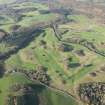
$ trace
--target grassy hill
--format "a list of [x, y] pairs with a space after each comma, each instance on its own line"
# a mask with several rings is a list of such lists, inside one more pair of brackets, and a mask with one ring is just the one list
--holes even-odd
[[[25, 2], [20, 4], [11, 4], [7, 7], [5, 12], [0, 12], [0, 33], [3, 29], [7, 34], [0, 43], [0, 59], [4, 58], [3, 54], [7, 54], [4, 59], [4, 67], [6, 70], [4, 77], [0, 78], [0, 105], [4, 105], [5, 99], [10, 94], [12, 101], [10, 102], [14, 102], [21, 103], [16, 105], [23, 105], [22, 101], [29, 105], [37, 104], [44, 105], [78, 105], [75, 100], [71, 97], [62, 93], [47, 87], [41, 85], [30, 80], [27, 76], [20, 72], [14, 73], [18, 68], [18, 70], [31, 71], [35, 72], [39, 66], [46, 68], [46, 74], [50, 77], [51, 81], [50, 82], [50, 86], [61, 90], [71, 94], [74, 96], [78, 97], [78, 87], [81, 83], [105, 81], [104, 74], [105, 71], [103, 70], [105, 59], [105, 41], [104, 43], [105, 37], [105, 25], [100, 23], [96, 21], [96, 18], [91, 18], [85, 15], [72, 14], [64, 16], [62, 13], [49, 11], [49, 9], [46, 4], [35, 3], [29, 2]], [[32, 86], [33, 93], [26, 95], [27, 91], [22, 91], [12, 92], [8, 90], [16, 84], [20, 84], [23, 85]], [[7, 75], [9, 71], [13, 72]], [[32, 98], [35, 97], [35, 101], [34, 98]]]

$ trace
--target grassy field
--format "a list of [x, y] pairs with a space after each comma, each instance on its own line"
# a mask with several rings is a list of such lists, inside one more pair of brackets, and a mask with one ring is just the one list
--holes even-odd
[[[28, 9], [33, 8], [33, 9], [37, 8], [37, 10], [31, 11], [31, 10], [28, 12], [24, 12], [19, 14], [21, 18], [21, 19], [17, 21], [16, 22], [14, 18], [16, 17], [12, 16], [12, 13], [11, 16], [7, 15], [3, 13], [1, 13], [1, 17], [0, 22], [1, 26], [0, 24], [0, 29], [4, 30], [5, 31], [11, 35], [11, 31], [12, 32], [14, 31], [13, 27], [15, 26], [19, 26], [20, 28], [23, 27], [21, 28], [25, 27], [29, 27], [34, 24], [38, 24], [42, 22], [42, 23], [44, 22], [48, 22], [53, 20], [53, 21], [57, 19], [58, 17], [59, 19], [59, 14], [54, 13], [42, 14], [39, 12], [39, 10], [48, 9], [46, 5], [44, 5], [37, 3], [25, 2], [27, 3], [18, 4], [14, 4], [10, 5], [13, 6], [11, 7], [17, 10], [22, 8], [21, 7], [21, 6], [25, 7], [21, 9], [28, 8]], [[6, 43], [0, 43], [0, 53], [4, 53], [8, 51], [15, 46], [14, 45], [13, 43], [13, 46], [12, 46], [5, 42]], [[18, 8], [14, 8], [16, 7], [18, 6]], [[21, 17], [22, 16], [24, 17]]]
[[[60, 42], [57, 38], [55, 34], [53, 29], [51, 27], [43, 29], [43, 33], [40, 34], [31, 41], [28, 45], [20, 50], [15, 54], [14, 54], [8, 58], [5, 62], [5, 67], [7, 71], [10, 70], [14, 70], [14, 68], [22, 69], [27, 70], [35, 70], [39, 64], [47, 68], [47, 72], [51, 79], [51, 86], [53, 86], [57, 88], [68, 92], [74, 94], [73, 91], [80, 83], [92, 81], [104, 81], [104, 74], [100, 73], [100, 75], [98, 72], [96, 77], [91, 76], [90, 73], [95, 72], [100, 69], [100, 67], [104, 64], [105, 60], [105, 58], [102, 56], [94, 52], [79, 44], [68, 43], [68, 47], [73, 49], [69, 51], [63, 51], [59, 49], [59, 46], [63, 44], [62, 40], [66, 40], [65, 39], [74, 37], [75, 38], [85, 39], [88, 41], [93, 42], [96, 47], [101, 51], [105, 51], [105, 47], [104, 43], [105, 37], [105, 29], [104, 31], [105, 26], [96, 22], [95, 20], [91, 19], [86, 16], [82, 15], [71, 15], [67, 18], [72, 21], [61, 25], [57, 25], [60, 32], [67, 31], [67, 32], [62, 34], [62, 39]], [[22, 27], [29, 27], [34, 24], [37, 24], [41, 22], [46, 22], [53, 21], [59, 17], [60, 15], [56, 13], [41, 14], [38, 10], [48, 10], [48, 6], [36, 3], [27, 2], [27, 3], [18, 4], [14, 4], [11, 6], [15, 9], [36, 8], [38, 9], [34, 11], [30, 11], [26, 13], [24, 13], [20, 14], [25, 16], [20, 20], [17, 22], [14, 21], [14, 19], [3, 15], [5, 17], [6, 21], [4, 20], [0, 20], [1, 25], [3, 22], [4, 24], [0, 26], [0, 29], [4, 29], [5, 31], [10, 32], [12, 31], [11, 27], [15, 25], [19, 25]], [[71, 97], [67, 97], [62, 94], [56, 92], [49, 89], [44, 89], [39, 95], [41, 98], [46, 97], [45, 101], [45, 105], [77, 105], [74, 100], [73, 101]], [[8, 88], [12, 85], [19, 82], [21, 84], [27, 84], [32, 83], [25, 75], [21, 74], [14, 74], [0, 79], [0, 89], [3, 93], [0, 93], [0, 105], [3, 105], [3, 101], [5, 97], [8, 93]], [[7, 44], [9, 43], [0, 43], [0, 53], [7, 52], [11, 46], [13, 47], [15, 43], [12, 45]], [[75, 52], [80, 51], [78, 50], [83, 50], [85, 55], [81, 56]], [[67, 68], [65, 59], [70, 59], [66, 62], [69, 64], [69, 67]], [[86, 65], [90, 65], [91, 66], [86, 66]]]
[[[39, 3], [25, 2], [26, 3], [17, 4], [13, 4], [11, 5], [13, 9], [18, 10], [24, 9], [24, 12], [26, 7], [26, 9], [30, 9], [30, 10], [29, 12], [25, 12], [18, 14], [17, 13], [17, 17], [19, 14], [21, 18], [19, 21], [15, 21], [15, 17], [16, 17], [15, 15], [11, 14], [11, 16], [5, 15], [2, 13], [0, 14], [2, 19], [0, 19], [0, 22], [1, 26], [0, 24], [0, 29], [2, 29], [8, 32], [11, 32], [12, 31], [12, 27], [15, 25], [20, 25], [22, 27], [28, 27], [34, 23], [34, 24], [38, 24], [40, 22], [46, 22], [57, 19], [59, 16], [59, 14], [54, 13], [42, 14], [38, 11], [43, 10], [48, 10], [48, 6], [44, 5], [43, 5]], [[31, 12], [31, 8], [35, 9], [37, 9], [33, 11], [33, 9]], [[9, 3], [9, 0], [8, 1]], [[5, 4], [5, 1], [4, 2]]]
[[40, 22], [47, 22], [57, 18], [59, 16], [57, 14], [53, 14], [53, 13], [43, 15], [41, 14], [37, 11], [35, 12], [31, 12], [23, 14], [27, 16], [23, 18], [18, 24], [24, 27], [29, 27], [27, 26], [34, 24], [32, 23], [36, 23], [36, 24]]
[[68, 23], [64, 25], [60, 25], [59, 28], [65, 28], [69, 30], [69, 32], [64, 35], [64, 38], [71, 37], [79, 37], [84, 39], [88, 39], [86, 40], [91, 41], [98, 45], [102, 42], [104, 42], [105, 38], [105, 29], [104, 31], [105, 26], [104, 26], [99, 23], [95, 22], [95, 20], [93, 19], [89, 19], [88, 17], [81, 15], [75, 15], [71, 16], [68, 16], [69, 19], [73, 21], [70, 23]]
[[[62, 60], [62, 55], [65, 56], [73, 56], [73, 54], [64, 54], [58, 51], [56, 47], [54, 50], [53, 47], [54, 45], [59, 44], [59, 42], [55, 36], [55, 35], [52, 29], [48, 28], [49, 29], [45, 29], [45, 37], [43, 37], [44, 33], [43, 33], [37, 37], [37, 40], [35, 39], [25, 48], [21, 50], [16, 54], [12, 55], [5, 63], [5, 69], [6, 67], [8, 71], [9, 70], [16, 68], [23, 68], [27, 70], [35, 70], [36, 66], [40, 64], [48, 68], [48, 74], [51, 76], [52, 80], [52, 84], [58, 84], [59, 86], [58, 81], [61, 85], [61, 80], [63, 79], [67, 79], [66, 75], [67, 76], [72, 73], [67, 72], [69, 71], [65, 72], [62, 63], [60, 63], [60, 60]], [[39, 10], [45, 9], [45, 10], [49, 9], [47, 7], [40, 4], [27, 2], [29, 3], [23, 3], [20, 5], [17, 4], [13, 5], [14, 10], [15, 9], [34, 8], [34, 7], [38, 9], [36, 11], [32, 11], [25, 13], [21, 14], [26, 16], [21, 20], [17, 22], [14, 21], [14, 18], [10, 18], [10, 17], [6, 15], [2, 15], [5, 20], [0, 20], [0, 22], [2, 25], [1, 24], [0, 29], [2, 29], [9, 33], [12, 31], [12, 27], [15, 25], [19, 25], [22, 27], [28, 27], [34, 23], [44, 22], [48, 22], [52, 20], [54, 21], [60, 15], [53, 13], [45, 14], [41, 14], [40, 15]], [[0, 92], [1, 90], [0, 97], [0, 105], [4, 105], [5, 100], [6, 96], [10, 93], [8, 90], [10, 87], [17, 83], [22, 84], [32, 84], [32, 80], [31, 82], [24, 74], [17, 73], [15, 74], [15, 73], [4, 77], [0, 79]], [[44, 97], [45, 100], [41, 100], [44, 105], [77, 105], [77, 104], [74, 99], [56, 91], [52, 90], [45, 88], [47, 89], [43, 89], [43, 91], [38, 94], [40, 95], [38, 95], [40, 99]], [[1, 53], [7, 52], [9, 51], [11, 46], [9, 44], [5, 43], [0, 43], [0, 49]], [[48, 47], [47, 49], [44, 49], [42, 45], [40, 45], [40, 41], [44, 39], [47, 43]], [[75, 57], [73, 57], [73, 60], [79, 60]], [[59, 75], [63, 75], [63, 77], [59, 77]], [[57, 80], [55, 83], [54, 79], [58, 79]], [[12, 1], [8, 1], [9, 4]], [[56, 73], [58, 70], [59, 74]], [[55, 53], [55, 49], [56, 49], [56, 51]], [[55, 63], [54, 64], [54, 65], [51, 64]], [[2, 2], [1, 0], [0, 3]], [[30, 102], [32, 101], [31, 99]], [[50, 33], [50, 37], [49, 35]]]
[[[44, 103], [44, 105], [65, 105], [63, 104], [68, 105], [77, 105], [77, 101], [76, 103], [75, 101], [72, 97], [68, 96], [66, 96], [62, 93], [49, 89], [43, 86], [43, 89], [42, 87], [39, 93], [38, 90], [39, 88], [40, 90], [40, 85], [36, 84], [35, 85], [35, 93], [36, 91], [41, 103]], [[20, 97], [21, 93], [17, 93], [15, 94], [16, 93], [10, 93], [9, 88], [15, 84], [22, 84], [20, 85], [25, 84], [35, 84], [27, 78], [24, 74], [16, 73], [17, 74], [12, 74], [8, 76], [4, 77], [1, 79], [0, 80], [0, 92], [1, 90], [0, 97], [0, 105], [4, 105], [6, 96], [9, 94], [14, 94], [16, 95], [17, 94], [17, 96], [19, 95]], [[35, 103], [35, 100], [32, 100], [32, 98], [27, 101], [28, 103], [34, 105], [31, 103]], [[34, 96], [33, 98], [35, 98]], [[66, 103], [65, 101], [66, 99]]]
[[[5, 64], [6, 64], [6, 68], [9, 70], [10, 69], [12, 69], [16, 67], [19, 68], [30, 69], [35, 70], [36, 66], [40, 64], [44, 66], [45, 67], [47, 67], [48, 71], [47, 71], [50, 76], [52, 80], [52, 85], [53, 85], [61, 89], [71, 92], [70, 88], [71, 89], [75, 81], [75, 84], [90, 73], [91, 72], [95, 70], [102, 65], [105, 60], [104, 58], [98, 55], [93, 52], [89, 51], [88, 49], [84, 47], [79, 45], [71, 44], [69, 45], [74, 47], [74, 51], [64, 52], [58, 50], [58, 47], [61, 42], [59, 42], [55, 36], [53, 30], [50, 28], [48, 28], [44, 30], [46, 34], [44, 37], [43, 34], [39, 35], [34, 41], [30, 43], [30, 45], [20, 51], [15, 55], [14, 55], [7, 60]], [[71, 67], [68, 69], [65, 68], [64, 59], [65, 58], [72, 58], [72, 61], [70, 61], [70, 64], [74, 63], [78, 63], [82, 64], [78, 67], [71, 68], [73, 67]], [[75, 52], [76, 50], [80, 50], [78, 49], [82, 49], [85, 51], [85, 55], [84, 57], [78, 56]], [[48, 44], [46, 44], [46, 48], [44, 48], [44, 46], [40, 44], [42, 39], [43, 40]], [[92, 64], [92, 66], [88, 67], [82, 66], [85, 65], [89, 65], [87, 64]], [[64, 81], [67, 83], [63, 84], [63, 82]]]
[[13, 7], [15, 9], [19, 9], [28, 8], [32, 8], [33, 7], [38, 9], [39, 10], [48, 10], [48, 7], [45, 5], [41, 5], [43, 4], [37, 3], [28, 2], [26, 3], [27, 2], [19, 4], [14, 4]]
[[0, 0], [0, 4], [11, 3], [15, 1], [16, 0]]
[[1, 90], [0, 97], [0, 104], [3, 105], [4, 105], [5, 99], [5, 98], [9, 93], [8, 88], [9, 90], [9, 87], [17, 83], [22, 84], [33, 83], [31, 81], [27, 79], [25, 75], [21, 74], [15, 74], [13, 75], [13, 74], [6, 77], [2, 77], [4, 78], [0, 79], [0, 92]]

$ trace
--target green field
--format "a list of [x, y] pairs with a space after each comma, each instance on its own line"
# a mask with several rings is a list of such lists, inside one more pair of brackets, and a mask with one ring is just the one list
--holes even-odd
[[0, 0], [0, 4], [11, 3], [15, 1], [16, 0]]
[[[74, 47], [74, 51], [67, 52], [63, 52], [58, 50], [58, 47], [61, 42], [58, 41], [54, 34], [53, 30], [49, 28], [45, 30], [46, 35], [43, 38], [43, 34], [39, 35], [38, 37], [34, 39], [34, 41], [30, 43], [30, 45], [20, 51], [15, 55], [14, 55], [7, 60], [5, 64], [7, 69], [20, 68], [35, 70], [35, 69], [39, 63], [48, 69], [48, 73], [50, 76], [52, 80], [52, 83], [55, 87], [55, 84], [58, 88], [63, 85], [64, 85], [64, 87], [60, 89], [68, 90], [71, 87], [73, 83], [72, 81], [74, 80], [75, 82], [75, 84], [85, 76], [89, 73], [93, 71], [99, 66], [101, 65], [104, 60], [104, 58], [90, 51], [86, 48], [82, 46], [73, 44], [71, 44], [69, 45]], [[65, 69], [64, 58], [72, 58], [72, 62], [71, 60], [70, 64], [77, 63], [83, 64], [78, 67], [73, 67], [75, 68], [70, 67], [67, 71], [66, 67]], [[78, 49], [83, 49], [85, 52], [85, 57], [80, 57], [74, 53], [76, 50], [80, 50]], [[47, 44], [45, 49], [43, 45], [40, 45], [41, 41], [42, 40], [44, 40]], [[92, 66], [88, 67], [82, 66], [83, 65], [90, 64], [91, 62]], [[66, 81], [66, 84], [63, 84], [62, 80]]]
[[[63, 104], [68, 105], [77, 105], [77, 104], [73, 98], [69, 96], [65, 96], [64, 94], [53, 90], [43, 86], [39, 85], [36, 83], [35, 82], [35, 86], [34, 90], [35, 88], [35, 92], [36, 94], [36, 91], [41, 103], [43, 103], [45, 105], [65, 105]], [[22, 84], [20, 85], [25, 84], [33, 84], [34, 86], [34, 82], [30, 81], [24, 74], [16, 73], [17, 74], [12, 74], [8, 76], [4, 77], [1, 79], [0, 80], [0, 92], [1, 90], [0, 95], [0, 104], [3, 105], [4, 105], [5, 101], [5, 97], [9, 94], [10, 94], [10, 93], [9, 88], [15, 84]], [[28, 103], [33, 105], [35, 103], [35, 99], [34, 101], [32, 98], [27, 101]], [[15, 96], [19, 96], [22, 94], [18, 93], [11, 93], [11, 94], [15, 94]], [[34, 98], [37, 96], [33, 97]], [[37, 104], [37, 99], [36, 102]], [[66, 99], [66, 103], [65, 101]]]
[[[11, 4], [11, 8], [15, 10], [22, 11], [15, 15], [20, 16], [18, 20], [13, 16], [6, 13], [0, 13], [0, 29], [8, 33], [8, 37], [6, 37], [11, 39], [10, 40], [4, 39], [0, 44], [0, 54], [7, 54], [4, 60], [4, 67], [6, 72], [2, 78], [0, 78], [0, 105], [4, 105], [5, 98], [9, 93], [21, 96], [23, 93], [10, 93], [9, 88], [17, 83], [18, 84], [35, 85], [34, 89], [35, 95], [36, 93], [35, 99], [38, 96], [40, 103], [44, 105], [76, 105], [80, 104], [76, 102], [76, 99], [65, 94], [64, 95], [64, 91], [78, 97], [77, 88], [81, 83], [96, 81], [105, 81], [103, 72], [100, 72], [100, 68], [104, 65], [105, 60], [105, 56], [98, 53], [79, 43], [75, 43], [67, 42], [67, 39], [76, 38], [92, 43], [96, 47], [98, 51], [105, 53], [105, 26], [97, 22], [93, 19], [91, 19], [87, 16], [83, 15], [76, 15], [78, 14], [69, 15], [65, 17], [59, 13], [49, 12], [49, 9], [47, 5], [42, 4], [34, 2], [35, 3], [29, 2], [18, 4]], [[42, 66], [46, 68], [46, 71], [51, 80], [49, 88], [44, 85], [42, 90], [39, 92], [38, 87], [39, 89], [41, 84], [32, 81], [23, 73], [17, 73], [5, 74], [9, 71], [13, 71], [17, 69], [22, 70], [34, 71], [39, 67], [37, 66]], [[46, 23], [49, 25], [40, 29], [40, 27], [37, 32], [35, 27], [40, 25], [44, 25]], [[53, 23], [55, 26], [57, 23], [56, 29], [60, 36], [60, 40], [59, 40], [53, 27]], [[33, 105], [35, 102], [35, 100], [29, 98], [28, 105]], [[17, 49], [9, 56], [8, 52], [11, 52], [11, 49]], [[47, 11], [49, 13], [40, 13], [41, 10]], [[60, 16], [64, 18], [63, 20], [59, 22]], [[96, 73], [96, 76], [92, 76], [91, 73]], [[6, 2], [1, 0], [0, 0], [0, 4]], [[62, 92], [58, 92], [56, 89], [60, 89]], [[53, 90], [50, 86], [57, 88]], [[8, 0], [8, 3], [11, 3], [11, 0]], [[28, 28], [30, 30], [27, 32]], [[31, 30], [36, 30], [34, 31], [29, 31]], [[64, 21], [67, 20], [67, 22]]]

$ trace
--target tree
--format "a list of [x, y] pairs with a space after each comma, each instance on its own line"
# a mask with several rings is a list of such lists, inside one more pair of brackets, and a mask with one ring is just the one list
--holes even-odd
[[0, 61], [0, 76], [1, 78], [4, 74], [5, 70], [4, 66], [4, 62], [2, 61]]

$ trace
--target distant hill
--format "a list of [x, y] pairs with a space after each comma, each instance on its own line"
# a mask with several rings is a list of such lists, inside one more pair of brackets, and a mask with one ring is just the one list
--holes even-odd
[[11, 3], [17, 0], [0, 0], [0, 4]]

